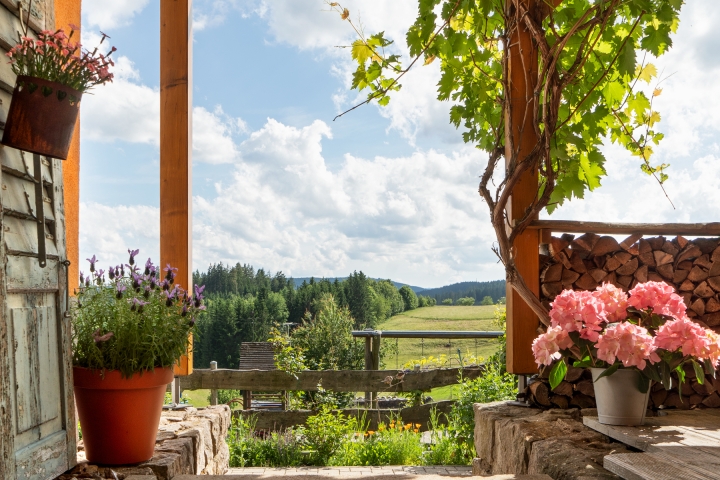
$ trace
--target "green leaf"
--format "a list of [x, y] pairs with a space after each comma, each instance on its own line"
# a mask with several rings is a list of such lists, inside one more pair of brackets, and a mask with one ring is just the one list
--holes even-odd
[[670, 392], [671, 386], [670, 368], [666, 362], [660, 362], [660, 372], [664, 389]]
[[701, 385], [704, 384], [704, 379], [705, 375], [702, 367], [693, 359], [691, 359], [691, 362], [693, 366], [695, 373], [697, 382]]
[[620, 363], [616, 363], [604, 370], [598, 377], [595, 381], [596, 381], [603, 377], [611, 375], [616, 372], [619, 368], [621, 364]]
[[631, 75], [635, 72], [636, 66], [636, 56], [633, 39], [628, 39], [618, 58], [618, 69], [622, 75]]
[[386, 106], [389, 104], [390, 98], [388, 95], [385, 95], [378, 100], [378, 104], [382, 106]]
[[642, 372], [648, 377], [652, 380], [656, 382], [661, 383], [662, 381], [660, 374], [658, 371], [658, 367], [656, 365], [652, 365], [648, 364], [644, 370]]
[[564, 359], [560, 359], [552, 368], [549, 376], [549, 380], [551, 387], [551, 389], [555, 389], [564, 379], [566, 375], [567, 371], [567, 366]]
[[650, 379], [641, 372], [639, 376], [638, 377], [638, 389], [639, 389], [641, 393], [647, 393], [650, 383]]

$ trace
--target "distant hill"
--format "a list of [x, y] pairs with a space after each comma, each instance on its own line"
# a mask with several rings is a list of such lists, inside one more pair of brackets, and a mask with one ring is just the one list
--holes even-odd
[[[304, 281], [309, 282], [313, 278], [318, 281], [325, 277], [299, 277], [301, 278], [293, 278], [296, 287], [299, 287]], [[422, 292], [425, 294], [426, 289], [422, 287], [407, 285], [416, 293]], [[333, 282], [337, 279], [339, 281], [343, 281], [348, 277], [332, 277], [326, 279]], [[403, 286], [408, 284], [393, 281], [391, 280], [395, 287], [399, 289]], [[384, 280], [386, 279], [375, 278], [373, 280]]]
[[438, 305], [446, 298], [450, 298], [455, 302], [458, 298], [469, 297], [475, 298], [477, 305], [486, 296], [490, 296], [495, 303], [500, 298], [506, 295], [505, 279], [485, 282], [461, 282], [438, 288], [428, 289], [422, 290], [422, 295], [436, 298]]

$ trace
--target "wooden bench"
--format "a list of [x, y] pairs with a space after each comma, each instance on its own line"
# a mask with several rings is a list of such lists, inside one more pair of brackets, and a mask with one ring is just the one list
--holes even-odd
[[[275, 351], [272, 343], [268, 342], [242, 342], [240, 345], [240, 353], [239, 370], [251, 370], [272, 371], [277, 370], [274, 360]], [[288, 391], [254, 393], [248, 390], [243, 390], [243, 409], [286, 410], [289, 402]]]

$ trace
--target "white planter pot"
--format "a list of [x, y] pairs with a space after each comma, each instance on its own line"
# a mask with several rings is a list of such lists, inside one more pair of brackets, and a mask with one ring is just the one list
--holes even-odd
[[605, 369], [599, 368], [591, 368], [593, 378], [599, 422], [603, 424], [635, 426], [644, 424], [645, 417], [650, 391], [650, 387], [646, 393], [641, 393], [637, 386], [640, 372], [634, 369], [625, 369], [621, 368], [611, 375], [597, 379]]

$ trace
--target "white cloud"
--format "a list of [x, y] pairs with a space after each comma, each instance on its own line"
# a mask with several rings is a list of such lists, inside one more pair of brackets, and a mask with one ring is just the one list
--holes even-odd
[[80, 270], [88, 274], [86, 258], [96, 255], [100, 263], [101, 268], [106, 269], [110, 265], [116, 265], [127, 262], [128, 258], [127, 252], [129, 248], [141, 250], [138, 258], [144, 260], [149, 257], [159, 263], [159, 209], [155, 207], [139, 205], [131, 206], [120, 205], [112, 206], [104, 205], [93, 202], [82, 202], [80, 206], [80, 254], [81, 262]]
[[[442, 280], [463, 280], [470, 276], [491, 279], [502, 275], [489, 248], [494, 237], [487, 223], [487, 214], [476, 193], [476, 182], [483, 158], [468, 148], [449, 156], [432, 151], [417, 152], [409, 157], [364, 159], [347, 155], [341, 168], [334, 172], [328, 168], [322, 155], [322, 141], [332, 136], [329, 127], [320, 120], [298, 129], [271, 119], [238, 146], [239, 158], [231, 174], [216, 186], [217, 196], [213, 199], [196, 196], [194, 200], [194, 267], [203, 269], [211, 262], [247, 262], [273, 270], [282, 270], [291, 275], [345, 275], [355, 269], [374, 275], [434, 286]], [[83, 204], [82, 251], [116, 263], [113, 251], [122, 256], [128, 247], [138, 246], [144, 251], [154, 252], [147, 246], [157, 241], [157, 209], [148, 207], [109, 206], [92, 204]]]
[[119, 140], [135, 143], [144, 143], [157, 145], [159, 141], [159, 91], [137, 82], [140, 77], [132, 61], [122, 55], [117, 59], [113, 72], [115, 76], [113, 82], [93, 89], [83, 97], [81, 113], [82, 117], [81, 123], [82, 135], [84, 139], [108, 142]]
[[128, 25], [134, 17], [142, 11], [150, 0], [83, 0], [83, 16], [89, 26], [95, 27], [101, 30], [107, 30]]
[[[81, 126], [83, 139], [105, 142], [124, 142], [159, 145], [160, 131], [160, 95], [158, 89], [149, 87], [140, 83], [140, 75], [133, 63], [126, 57], [122, 56], [117, 59], [113, 72], [115, 77], [112, 83], [96, 88], [84, 96], [82, 104], [82, 117]], [[232, 137], [247, 132], [247, 126], [242, 119], [229, 117], [219, 105], [212, 112], [196, 105], [193, 109], [193, 155], [194, 161], [213, 164], [232, 163], [238, 160], [239, 154]]]

